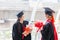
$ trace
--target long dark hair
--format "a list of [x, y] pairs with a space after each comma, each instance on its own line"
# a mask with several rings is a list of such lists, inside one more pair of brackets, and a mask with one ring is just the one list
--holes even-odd
[[18, 22], [21, 20], [18, 18], [17, 21]]

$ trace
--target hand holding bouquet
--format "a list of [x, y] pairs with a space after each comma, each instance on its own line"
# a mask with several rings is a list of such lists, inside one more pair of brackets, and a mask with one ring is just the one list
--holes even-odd
[[37, 33], [41, 28], [42, 26], [43, 28], [43, 23], [41, 22], [37, 22], [34, 24], [36, 25], [34, 26], [38, 28]]
[[29, 26], [27, 26], [25, 29], [24, 33], [23, 31], [24, 36], [27, 36], [30, 32], [31, 34], [32, 28]]

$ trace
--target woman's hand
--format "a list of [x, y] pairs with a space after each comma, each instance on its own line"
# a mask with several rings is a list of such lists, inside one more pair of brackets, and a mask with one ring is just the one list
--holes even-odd
[[26, 27], [24, 32], [21, 34], [24, 34], [24, 36], [30, 35], [28, 34], [31, 33], [32, 29], [30, 27]]

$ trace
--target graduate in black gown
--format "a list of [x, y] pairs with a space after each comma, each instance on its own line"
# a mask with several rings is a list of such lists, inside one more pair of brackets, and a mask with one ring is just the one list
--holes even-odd
[[55, 13], [52, 9], [48, 8], [45, 8], [45, 15], [47, 20], [45, 24], [44, 26], [43, 24], [43, 29], [41, 31], [42, 36], [42, 40], [58, 40], [57, 32], [56, 31], [54, 23], [54, 18], [53, 13]]
[[13, 25], [12, 35], [12, 39], [15, 40], [31, 40], [31, 34], [30, 34], [26, 36], [25, 36], [22, 34], [25, 30], [27, 24], [28, 26], [28, 21], [24, 21], [24, 14], [22, 10], [17, 16], [18, 18], [17, 22]]

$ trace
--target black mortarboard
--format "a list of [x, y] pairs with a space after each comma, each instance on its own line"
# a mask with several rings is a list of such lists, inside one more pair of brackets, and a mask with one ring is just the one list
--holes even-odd
[[45, 14], [49, 14], [47, 15], [51, 16], [53, 15], [51, 14], [56, 12], [51, 9], [47, 7], [43, 9], [45, 9]]
[[23, 14], [24, 14], [22, 10], [21, 12], [17, 14], [18, 19], [20, 16], [21, 18]]

